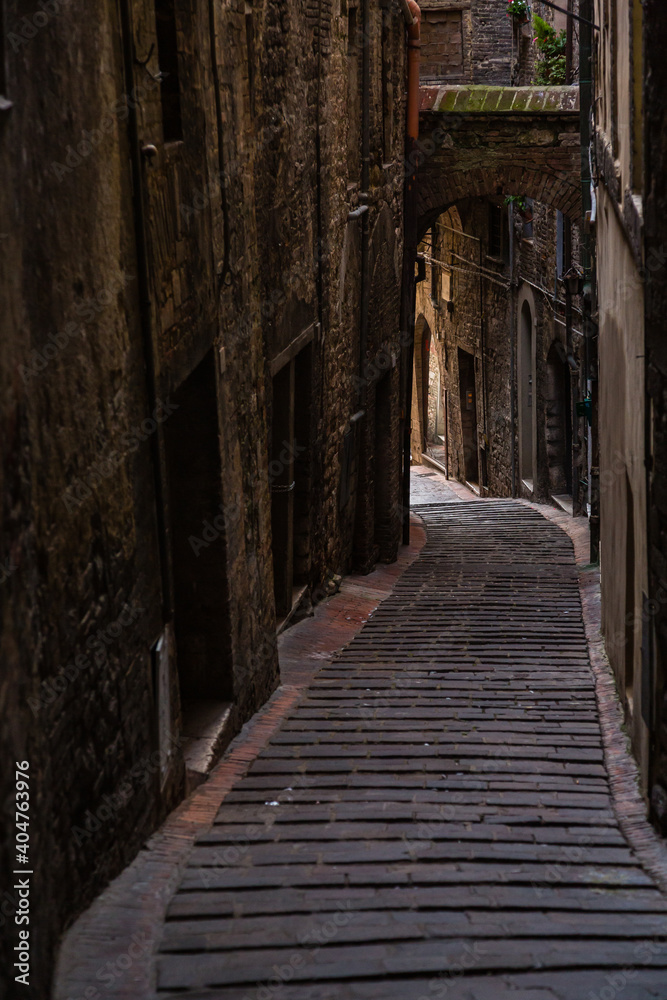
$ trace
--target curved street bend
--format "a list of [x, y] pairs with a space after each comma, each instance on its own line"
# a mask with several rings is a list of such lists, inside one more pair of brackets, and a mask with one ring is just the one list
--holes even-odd
[[[526, 502], [472, 499], [464, 488], [420, 467], [413, 472], [414, 512], [425, 526], [426, 542], [370, 617], [364, 609], [377, 575], [353, 579], [311, 619], [291, 629], [283, 645], [286, 678], [292, 704], [264, 747], [243, 733], [209, 781], [213, 786], [235, 755], [244, 761], [209, 823], [190, 815], [196, 835], [183, 867], [171, 876], [143, 985], [135, 967], [106, 996], [196, 1000], [536, 1000], [644, 1000], [667, 997], [667, 898], [651, 875], [651, 832], [641, 817], [629, 844], [616, 816], [624, 810], [621, 771], [633, 778], [605, 666], [591, 666], [573, 543], [562, 528]], [[60, 972], [60, 997], [84, 995], [86, 961], [90, 970], [119, 948], [112, 929], [147, 925], [136, 920], [137, 895], [151, 863], [145, 851], [130, 881], [119, 881], [69, 935]], [[341, 624], [354, 627], [354, 617], [369, 619], [340, 651], [324, 658], [323, 649]], [[320, 668], [306, 684], [308, 647], [320, 637]], [[100, 944], [96, 919], [115, 943]]]

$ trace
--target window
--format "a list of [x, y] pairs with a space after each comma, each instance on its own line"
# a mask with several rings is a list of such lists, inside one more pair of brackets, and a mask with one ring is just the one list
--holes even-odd
[[532, 198], [525, 198], [525, 208], [522, 238], [524, 240], [532, 240], [534, 236], [533, 217], [533, 211], [534, 203]]
[[503, 213], [501, 207], [490, 203], [489, 210], [488, 256], [500, 259], [502, 257], [503, 241]]
[[177, 34], [175, 12], [175, 0], [156, 0], [155, 10], [156, 16], [156, 30], [159, 66], [161, 75], [161, 92], [163, 135], [165, 143], [183, 140], [179, 76]]
[[463, 52], [463, 33], [462, 14], [461, 10], [447, 11], [428, 10], [423, 12], [421, 26], [421, 63], [420, 76], [423, 81], [462, 80], [464, 67]]

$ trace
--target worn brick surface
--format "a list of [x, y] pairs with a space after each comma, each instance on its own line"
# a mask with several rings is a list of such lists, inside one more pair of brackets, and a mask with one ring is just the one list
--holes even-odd
[[614, 811], [624, 804], [613, 793], [583, 619], [574, 549], [568, 537], [532, 505], [500, 501], [462, 501], [444, 485], [445, 495], [416, 505], [428, 531], [426, 547], [354, 640], [316, 674], [305, 696], [226, 799], [211, 828], [200, 835], [169, 908], [157, 968], [158, 994], [244, 998], [279, 985], [285, 997], [427, 997], [446, 987], [455, 996], [542, 995], [571, 1000], [606, 988], [629, 968], [635, 997], [652, 997], [667, 968], [664, 948], [650, 947], [664, 932], [667, 902], [625, 838]]
[[[599, 592], [594, 571], [587, 567], [587, 525], [549, 507], [480, 504], [466, 488], [423, 466], [413, 470], [413, 497], [422, 511], [440, 512], [448, 529], [436, 543], [432, 526], [429, 544], [390, 598], [368, 615], [421, 548], [421, 539], [397, 566], [344, 582], [342, 592], [280, 638], [286, 685], [243, 735], [215, 773], [69, 934], [61, 960], [56, 998], [83, 996], [95, 973], [123, 953], [135, 933], [147, 935], [150, 945], [130, 970], [117, 977], [105, 996], [126, 1000], [154, 995], [153, 950], [163, 932], [163, 957], [177, 973], [227, 985], [186, 988], [189, 998], [240, 1000], [277, 987], [290, 1000], [420, 1000], [443, 995], [469, 999], [577, 1000], [613, 987], [636, 1000], [660, 997], [665, 979], [663, 940], [667, 903], [645, 871], [666, 886], [664, 855], [645, 822], [599, 637]], [[500, 634], [495, 620], [495, 666], [488, 652], [446, 667], [465, 634], [467, 616], [485, 610], [479, 601], [466, 604], [466, 557], [493, 523], [500, 508], [507, 524], [538, 529], [544, 544], [530, 542], [539, 582], [526, 591], [526, 549], [495, 538], [471, 574], [494, 574], [493, 559], [503, 552], [502, 573], [517, 582], [502, 641], [513, 646], [514, 658], [498, 657]], [[530, 762], [540, 764], [560, 748], [565, 755], [588, 748], [606, 761], [606, 771], [536, 776]], [[409, 574], [430, 582], [410, 604], [422, 636], [441, 635], [424, 649], [422, 664], [410, 650], [410, 620], [397, 630], [399, 608], [414, 587]], [[361, 781], [359, 748], [365, 761], [415, 759], [414, 769]], [[185, 869], [180, 891], [171, 896], [196, 834], [199, 850], [213, 855]], [[554, 685], [547, 663], [555, 637], [567, 650]], [[343, 751], [355, 754], [331, 784], [322, 766]], [[459, 581], [437, 600], [434, 585], [448, 561]], [[541, 592], [556, 580], [560, 597], [542, 614]], [[470, 692], [471, 673], [486, 677], [487, 701]], [[442, 687], [448, 678], [466, 683], [463, 704]], [[279, 782], [265, 768], [281, 758], [292, 766]], [[440, 761], [445, 780], [422, 767], [428, 756]], [[356, 640], [331, 660], [339, 643], [348, 641], [366, 621]], [[390, 861], [382, 851], [409, 851], [404, 861]], [[497, 610], [510, 593], [505, 583], [495, 600]], [[398, 641], [403, 647], [399, 669], [391, 657]], [[302, 854], [312, 845], [318, 852], [314, 864]], [[536, 655], [533, 643], [539, 635], [547, 647]], [[598, 701], [586, 655], [592, 654]], [[540, 864], [537, 854], [547, 851], [555, 860]], [[324, 859], [333, 848], [342, 852], [336, 861]], [[467, 756], [466, 746], [477, 746], [480, 757]], [[503, 691], [518, 688], [503, 707]], [[451, 531], [459, 518], [465, 535]], [[527, 607], [536, 619], [531, 636]], [[580, 596], [588, 640], [584, 644]], [[192, 964], [183, 947], [199, 955]], [[496, 672], [503, 684], [491, 691]], [[406, 708], [381, 707], [395, 700]]]

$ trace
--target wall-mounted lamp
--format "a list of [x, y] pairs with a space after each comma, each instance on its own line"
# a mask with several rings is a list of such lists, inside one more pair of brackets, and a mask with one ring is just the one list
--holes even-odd
[[584, 290], [584, 277], [583, 273], [573, 266], [563, 275], [561, 279], [565, 286], [568, 292], [571, 296], [582, 295]]

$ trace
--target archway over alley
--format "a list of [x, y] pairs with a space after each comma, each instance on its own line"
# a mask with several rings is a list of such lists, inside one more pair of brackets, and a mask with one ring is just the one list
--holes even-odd
[[581, 216], [581, 184], [579, 86], [546, 87], [449, 86], [445, 87], [422, 87], [420, 93], [420, 145], [424, 158], [418, 173], [418, 231], [421, 236], [444, 211], [461, 200], [472, 197], [525, 196], [560, 210], [564, 215], [578, 220]]

